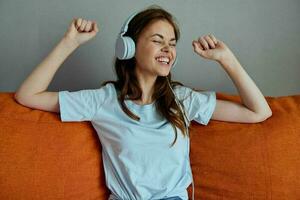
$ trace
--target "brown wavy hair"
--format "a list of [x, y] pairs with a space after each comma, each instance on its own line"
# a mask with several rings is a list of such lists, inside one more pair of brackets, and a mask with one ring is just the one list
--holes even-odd
[[[108, 83], [113, 83], [118, 92], [118, 100], [123, 111], [130, 117], [135, 120], [139, 121], [141, 119], [129, 110], [123, 100], [139, 100], [142, 96], [142, 91], [139, 85], [135, 72], [136, 61], [134, 57], [128, 60], [121, 60], [116, 57], [114, 66], [117, 77], [117, 81], [106, 81], [102, 83], [102, 87]], [[177, 139], [177, 133], [176, 126], [180, 129], [183, 135], [187, 135], [185, 128], [183, 116], [179, 108], [174, 99], [174, 95], [168, 85], [167, 78], [170, 82], [173, 89], [177, 84], [183, 86], [183, 84], [177, 81], [171, 81], [171, 72], [165, 77], [163, 76], [158, 76], [154, 85], [154, 92], [152, 95], [152, 99], [156, 100], [155, 104], [157, 111], [169, 121], [174, 129], [175, 135], [174, 143], [171, 144], [171, 148], [174, 145]], [[179, 40], [180, 32], [175, 19], [169, 12], [156, 5], [152, 5], [134, 16], [128, 25], [128, 29], [124, 36], [129, 36], [137, 43], [138, 38], [143, 29], [151, 22], [159, 20], [166, 20], [173, 26], [175, 35], [176, 42]]]

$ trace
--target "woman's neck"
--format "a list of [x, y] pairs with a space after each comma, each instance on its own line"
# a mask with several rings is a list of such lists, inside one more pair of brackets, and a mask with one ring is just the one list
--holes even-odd
[[151, 98], [154, 90], [155, 80], [156, 82], [156, 77], [143, 76], [142, 74], [137, 74], [137, 78], [139, 83], [139, 85], [142, 91], [142, 95], [141, 99], [133, 101], [135, 102], [142, 105], [147, 104], [149, 104], [153, 102], [155, 100]]

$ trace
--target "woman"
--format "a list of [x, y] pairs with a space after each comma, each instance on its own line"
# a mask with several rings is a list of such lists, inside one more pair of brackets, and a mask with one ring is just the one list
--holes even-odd
[[46, 91], [54, 75], [65, 59], [78, 47], [96, 36], [98, 29], [96, 22], [79, 18], [73, 20], [63, 38], [50, 54], [36, 68], [23, 83], [16, 93], [15, 97], [18, 102], [29, 107], [59, 113], [62, 121], [90, 121], [97, 132], [102, 146], [102, 155], [107, 187], [112, 191], [109, 199], [143, 200], [154, 199], [188, 199], [187, 188], [192, 181], [192, 174], [189, 161], [189, 140], [187, 128], [190, 121], [194, 120], [199, 123], [207, 125], [210, 119], [233, 122], [250, 123], [260, 122], [271, 116], [272, 112], [261, 92], [245, 71], [229, 48], [220, 40], [211, 34], [200, 37], [191, 43], [195, 53], [204, 58], [217, 61], [230, 76], [237, 88], [242, 100], [242, 104], [216, 99], [215, 92], [198, 92], [184, 86], [180, 83], [172, 81], [170, 71], [176, 59], [176, 44], [179, 38], [179, 30], [171, 14], [162, 8], [153, 6], [138, 13], [131, 19], [125, 34], [133, 39], [135, 46], [134, 57], [123, 60], [116, 58], [115, 65], [118, 81], [107, 81], [98, 89], [92, 89], [73, 92], [64, 91], [56, 92], [50, 92]]

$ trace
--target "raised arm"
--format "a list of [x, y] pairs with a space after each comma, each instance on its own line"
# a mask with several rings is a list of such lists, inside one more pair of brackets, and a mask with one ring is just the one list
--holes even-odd
[[214, 60], [220, 63], [220, 64], [230, 77], [235, 85], [240, 95], [243, 104], [241, 104], [234, 102], [222, 100], [217, 100], [216, 108], [213, 114], [212, 119], [216, 120], [233, 122], [248, 123], [254, 123], [263, 121], [271, 116], [272, 112], [266, 100], [261, 92], [240, 64], [238, 60], [227, 46], [222, 41], [218, 40], [212, 35], [208, 35], [199, 38], [198, 41], [193, 41], [194, 51], [201, 56], [205, 58]]
[[81, 18], [77, 19], [73, 19], [67, 31], [64, 36], [50, 53], [32, 72], [24, 81], [15, 93], [15, 97], [16, 101], [25, 106], [37, 109], [53, 112], [59, 112], [58, 92], [52, 92], [46, 91], [55, 74], [59, 68], [62, 64], [73, 51], [82, 44], [86, 42], [92, 38], [96, 35], [98, 31], [97, 24], [93, 21], [82, 20]]

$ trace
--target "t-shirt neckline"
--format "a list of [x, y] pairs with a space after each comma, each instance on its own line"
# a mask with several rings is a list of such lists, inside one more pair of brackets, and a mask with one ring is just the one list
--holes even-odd
[[[147, 104], [141, 105], [136, 103], [131, 100], [127, 99], [128, 100], [124, 100], [125, 104], [126, 104], [133, 108], [141, 110], [148, 109], [153, 109], [154, 105], [155, 107], [156, 100], [149, 104]], [[118, 98], [118, 94], [116, 89], [113, 83], [112, 86], [114, 89], [116, 96], [116, 98]]]

